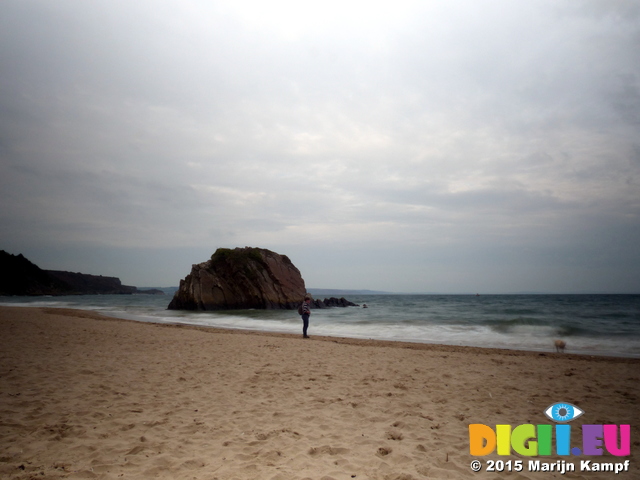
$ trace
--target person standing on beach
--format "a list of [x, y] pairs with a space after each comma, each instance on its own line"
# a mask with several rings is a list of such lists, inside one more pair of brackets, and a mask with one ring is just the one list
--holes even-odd
[[311, 313], [310, 309], [311, 307], [311, 296], [308, 294], [306, 294], [302, 306], [302, 315], [301, 315], [303, 322], [303, 338], [309, 338], [307, 332], [309, 324], [309, 320]]

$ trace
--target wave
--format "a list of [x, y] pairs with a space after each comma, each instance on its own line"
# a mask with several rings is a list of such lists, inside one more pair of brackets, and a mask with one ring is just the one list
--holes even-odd
[[[553, 340], [559, 338], [568, 339], [568, 352], [635, 357], [640, 357], [640, 323], [637, 316], [640, 311], [640, 296], [619, 296], [612, 299], [595, 296], [573, 297], [535, 295], [527, 296], [407, 296], [399, 295], [375, 296], [350, 297], [353, 302], [369, 305], [367, 309], [351, 307], [326, 309], [314, 311], [311, 319], [311, 331], [317, 335], [488, 347], [541, 351], [553, 351]], [[191, 324], [226, 328], [301, 333], [301, 321], [296, 312], [277, 310], [250, 310], [213, 312], [166, 311], [169, 299], [155, 296], [102, 296], [73, 297], [0, 297], [0, 305], [79, 308], [99, 311], [104, 314], [147, 322]]]

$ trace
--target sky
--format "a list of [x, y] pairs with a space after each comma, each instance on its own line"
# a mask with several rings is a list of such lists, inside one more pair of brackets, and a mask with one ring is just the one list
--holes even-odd
[[115, 276], [130, 286], [173, 286], [220, 247], [263, 247], [288, 256], [300, 271], [308, 287], [438, 293], [640, 293], [640, 2], [616, 0], [558, 2], [554, 0], [350, 1], [295, 1], [115, 0], [2, 0], [0, 13], [0, 250], [24, 255], [42, 268]]

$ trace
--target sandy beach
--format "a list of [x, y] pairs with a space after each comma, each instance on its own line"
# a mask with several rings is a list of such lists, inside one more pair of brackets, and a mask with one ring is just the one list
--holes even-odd
[[[212, 479], [380, 479], [389, 480], [487, 478], [535, 479], [550, 478], [640, 478], [640, 360], [555, 354], [516, 351], [315, 337], [305, 340], [298, 336], [143, 323], [104, 317], [92, 312], [66, 309], [1, 307], [0, 316], [0, 477], [8, 479], [116, 479], [121, 478]], [[573, 403], [586, 413], [570, 424], [576, 433], [571, 445], [580, 445], [582, 424], [631, 424], [631, 456], [572, 457], [540, 456], [534, 459], [549, 463], [561, 459], [580, 467], [580, 460], [629, 463], [629, 472], [531, 472], [527, 467], [530, 458], [518, 454], [475, 457], [469, 454], [469, 424], [554, 424], [542, 414], [549, 405], [561, 401]], [[524, 461], [523, 472], [486, 472], [488, 460]], [[474, 473], [469, 466], [474, 458], [483, 462], [482, 472]]]

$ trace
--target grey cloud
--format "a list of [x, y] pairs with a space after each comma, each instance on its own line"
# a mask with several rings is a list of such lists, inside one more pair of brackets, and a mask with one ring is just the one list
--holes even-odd
[[[11, 207], [1, 213], [0, 239], [8, 245], [27, 245], [44, 258], [46, 248], [34, 240], [34, 227], [59, 243], [49, 256], [68, 258], [65, 245], [101, 246], [111, 261], [146, 247], [185, 258], [181, 248], [200, 253], [221, 245], [260, 245], [305, 259], [312, 273], [306, 281], [319, 286], [369, 288], [361, 284], [332, 285], [331, 275], [356, 283], [360, 271], [380, 289], [432, 289], [419, 267], [438, 265], [438, 273], [454, 291], [456, 278], [466, 290], [465, 269], [478, 279], [488, 267], [497, 289], [516, 280], [515, 265], [539, 269], [536, 283], [543, 283], [543, 264], [561, 280], [571, 277], [559, 270], [587, 272], [591, 264], [603, 279], [617, 275], [605, 262], [589, 264], [589, 256], [620, 238], [612, 264], [629, 255], [638, 234], [637, 138], [640, 19], [636, 2], [480, 2], [371, 4], [361, 11], [327, 5], [305, 13], [302, 4], [279, 12], [279, 2], [269, 5], [151, 2], [118, 5], [111, 2], [48, 1], [5, 1], [0, 26], [0, 200]], [[312, 253], [344, 264], [306, 260]]]
[[[640, 83], [634, 75], [621, 75], [620, 80], [620, 84], [617, 90], [613, 93], [611, 101], [614, 108], [625, 121], [634, 126], [640, 125]], [[638, 59], [640, 61], [640, 54]]]
[[567, 10], [574, 14], [579, 13], [597, 18], [610, 17], [620, 20], [626, 21], [631, 20], [635, 20], [640, 17], [640, 5], [636, 2], [632, 0], [613, 0], [605, 2], [597, 0], [584, 0], [570, 5], [564, 5], [562, 8]]

